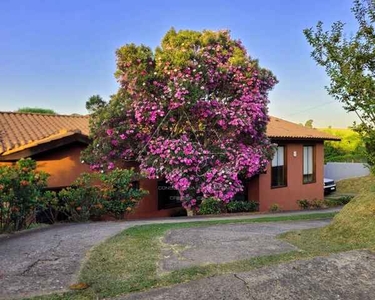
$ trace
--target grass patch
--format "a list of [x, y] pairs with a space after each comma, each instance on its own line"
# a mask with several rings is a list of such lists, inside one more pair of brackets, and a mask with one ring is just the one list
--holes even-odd
[[370, 175], [368, 176], [359, 177], [341, 180], [337, 182], [337, 192], [341, 194], [358, 194], [363, 191], [368, 190], [370, 186], [374, 186], [375, 184], [375, 176]]
[[355, 197], [337, 214], [329, 225], [323, 228], [291, 232], [281, 235], [281, 238], [295, 245], [305, 252], [315, 256], [320, 255], [357, 249], [366, 249], [375, 250], [375, 185], [371, 184], [375, 178], [368, 176], [363, 183], [360, 178], [354, 179], [351, 186], [360, 187], [362, 191]]
[[157, 264], [160, 258], [161, 248], [160, 238], [169, 230], [174, 229], [238, 223], [272, 222], [283, 221], [293, 221], [332, 218], [336, 213], [314, 213], [301, 215], [265, 217], [256, 219], [222, 220], [199, 222], [148, 225], [136, 226], [128, 229], [94, 248], [90, 253], [81, 271], [79, 281], [86, 283], [90, 286], [87, 290], [70, 292], [65, 294], [36, 297], [31, 299], [68, 300], [79, 300], [98, 299], [106, 297], [112, 297], [122, 294], [145, 290], [151, 288], [165, 286], [230, 272], [240, 272], [267, 265], [275, 264], [300, 258], [309, 257], [310, 253], [295, 251], [279, 255], [266, 256], [222, 264], [215, 264], [192, 267], [172, 272], [162, 276], [157, 275]]

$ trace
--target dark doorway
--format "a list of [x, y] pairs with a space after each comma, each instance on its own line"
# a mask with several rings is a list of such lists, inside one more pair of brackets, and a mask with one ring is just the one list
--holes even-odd
[[169, 185], [165, 180], [161, 181], [158, 181], [158, 208], [159, 210], [164, 209], [173, 208], [182, 206], [179, 192], [171, 187], [170, 183]]

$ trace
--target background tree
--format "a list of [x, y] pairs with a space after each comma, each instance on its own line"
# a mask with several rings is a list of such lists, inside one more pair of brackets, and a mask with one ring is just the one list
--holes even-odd
[[306, 121], [304, 126], [309, 128], [313, 128], [313, 121], [314, 120], [310, 119]]
[[34, 107], [36, 108], [28, 107], [23, 107], [25, 108], [20, 108], [16, 111], [18, 112], [25, 113], [34, 113], [45, 114], [49, 114], [56, 115], [57, 114], [54, 110], [50, 109], [40, 108]]
[[206, 199], [212, 197], [219, 201], [229, 202], [235, 194], [243, 189], [242, 179], [248, 178], [263, 171], [272, 155], [273, 148], [266, 134], [268, 93], [276, 83], [276, 79], [270, 71], [260, 67], [258, 61], [249, 57], [240, 41], [232, 40], [228, 31], [206, 31], [200, 32], [185, 30], [177, 32], [172, 28], [164, 37], [160, 46], [153, 52], [149, 47], [130, 44], [117, 50], [117, 67], [116, 76], [121, 86], [118, 92], [105, 107], [93, 116], [91, 126], [93, 142], [85, 153], [84, 158], [96, 170], [110, 170], [122, 161], [134, 160], [140, 163], [140, 169], [147, 178], [165, 178], [180, 194], [186, 208], [196, 207], [200, 198]]
[[318, 23], [315, 29], [311, 28], [303, 31], [313, 50], [311, 55], [318, 64], [324, 67], [331, 81], [327, 89], [329, 94], [342, 103], [347, 111], [356, 113], [362, 124], [355, 125], [355, 129], [360, 132], [366, 145], [367, 155], [367, 160], [371, 167], [375, 165], [375, 80], [375, 32], [374, 28], [375, 16], [375, 11], [373, 1], [355, 0], [352, 10], [359, 26], [357, 32], [350, 37], [346, 37], [344, 33], [344, 23], [339, 21], [334, 23], [330, 31], [324, 31], [322, 22]]
[[90, 97], [86, 103], [86, 109], [91, 113], [99, 109], [100, 108], [104, 107], [106, 103], [102, 98], [100, 95], [94, 95]]

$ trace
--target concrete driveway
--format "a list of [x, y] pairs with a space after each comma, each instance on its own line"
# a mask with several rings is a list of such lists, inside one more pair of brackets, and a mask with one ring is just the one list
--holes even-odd
[[118, 300], [222, 300], [341, 300], [375, 300], [375, 253], [368, 251], [351, 251], [343, 253], [334, 254], [327, 257], [318, 257], [308, 260], [302, 260], [253, 270], [249, 272], [212, 277], [164, 288], [156, 289], [141, 293], [136, 293], [116, 298]]
[[[250, 219], [276, 215], [261, 215], [206, 218], [189, 218], [139, 221], [127, 222], [107, 222], [76, 224], [62, 224], [41, 229], [28, 231], [11, 235], [7, 237], [0, 237], [0, 299], [5, 299], [44, 294], [66, 290], [70, 284], [74, 283], [81, 264], [88, 250], [97, 244], [127, 228], [137, 225], [161, 223], [168, 223], [233, 219]], [[286, 216], [304, 214], [307, 212], [295, 212], [291, 213], [281, 213], [277, 216]], [[266, 223], [262, 223], [263, 228], [267, 227]], [[338, 211], [330, 209], [324, 212]], [[281, 226], [280, 223], [272, 226], [277, 227]], [[275, 242], [274, 238], [271, 243]]]
[[17, 234], [12, 235], [8, 238], [0, 238], [0, 299], [43, 294], [54, 291], [65, 290], [74, 280], [85, 254], [91, 247], [109, 237], [131, 226], [132, 223], [120, 222], [105, 222], [101, 223], [73, 224], [67, 224], [55, 226], [38, 230], [32, 230]]
[[160, 272], [167, 272], [197, 265], [202, 265], [216, 263], [223, 263], [255, 257], [268, 255], [279, 254], [299, 249], [289, 243], [276, 239], [277, 235], [288, 231], [322, 227], [329, 224], [329, 220], [312, 220], [307, 221], [237, 224], [222, 225], [205, 227], [177, 229], [169, 231], [163, 239], [162, 259], [159, 265]]

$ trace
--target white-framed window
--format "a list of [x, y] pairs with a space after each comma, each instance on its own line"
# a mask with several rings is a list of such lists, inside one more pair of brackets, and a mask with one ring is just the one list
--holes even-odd
[[303, 149], [303, 183], [311, 183], [315, 182], [315, 147], [313, 146], [304, 146]]
[[287, 185], [286, 170], [286, 151], [285, 146], [278, 146], [276, 149], [274, 156], [271, 163], [271, 186], [274, 187], [284, 187]]

